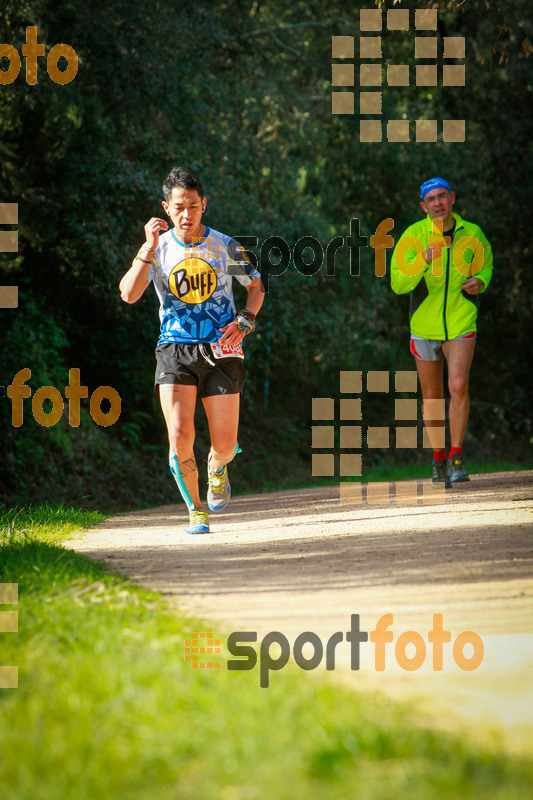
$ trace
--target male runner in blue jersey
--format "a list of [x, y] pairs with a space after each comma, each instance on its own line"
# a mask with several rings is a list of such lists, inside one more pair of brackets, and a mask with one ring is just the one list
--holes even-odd
[[[208, 506], [213, 511], [223, 510], [231, 499], [227, 465], [236, 454], [240, 395], [246, 375], [241, 340], [255, 329], [255, 316], [261, 307], [264, 297], [259, 273], [244, 255], [236, 240], [201, 223], [207, 203], [202, 184], [196, 175], [183, 167], [175, 167], [163, 183], [163, 207], [174, 226], [171, 230], [166, 220], [152, 217], [145, 226], [146, 240], [120, 284], [121, 298], [129, 303], [137, 302], [152, 280], [160, 302], [161, 333], [157, 345], [155, 382], [167, 427], [170, 446], [170, 469], [189, 509], [190, 523], [186, 533], [209, 533], [209, 520], [200, 500], [197, 469], [193, 448], [195, 435], [194, 418], [197, 397], [201, 398], [207, 415], [211, 441], [208, 463]], [[246, 307], [237, 313], [234, 306], [231, 283], [234, 275], [248, 292]]]

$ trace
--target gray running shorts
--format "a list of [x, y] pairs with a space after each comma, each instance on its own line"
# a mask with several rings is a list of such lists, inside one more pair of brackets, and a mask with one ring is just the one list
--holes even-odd
[[[422, 338], [411, 334], [410, 349], [413, 355], [420, 360], [427, 361], [439, 361], [442, 357], [442, 344], [447, 340], [435, 340]], [[454, 338], [456, 339], [470, 339], [476, 337], [476, 332], [470, 332]]]

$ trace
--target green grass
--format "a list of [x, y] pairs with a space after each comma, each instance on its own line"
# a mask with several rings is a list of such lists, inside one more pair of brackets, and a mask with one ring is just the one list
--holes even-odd
[[131, 586], [120, 576], [106, 573], [101, 565], [56, 544], [75, 528], [95, 524], [102, 515], [61, 508], [45, 507], [1, 514], [0, 582], [19, 583], [19, 633], [0, 634], [1, 663], [19, 665], [19, 689], [0, 689], [0, 797], [4, 800], [176, 800], [243, 800], [268, 798], [299, 800], [391, 800], [445, 800], [504, 800], [527, 797], [533, 778], [533, 763], [444, 733], [415, 726], [411, 709], [373, 695], [361, 694], [290, 668], [272, 675], [270, 689], [260, 689], [258, 672], [199, 671], [183, 661], [183, 643], [193, 630], [206, 630], [202, 623], [169, 611], [158, 596]]

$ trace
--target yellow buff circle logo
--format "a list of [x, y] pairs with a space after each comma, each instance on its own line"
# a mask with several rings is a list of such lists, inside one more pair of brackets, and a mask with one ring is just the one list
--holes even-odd
[[199, 304], [205, 302], [213, 293], [217, 284], [216, 273], [209, 263], [199, 257], [184, 259], [175, 266], [169, 276], [169, 289], [179, 299], [188, 304]]

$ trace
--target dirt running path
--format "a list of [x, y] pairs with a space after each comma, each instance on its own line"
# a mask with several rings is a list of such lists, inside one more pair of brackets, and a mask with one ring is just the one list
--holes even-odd
[[211, 535], [191, 537], [182, 532], [187, 518], [183, 505], [163, 507], [114, 517], [65, 544], [130, 576], [136, 582], [162, 593], [184, 610], [217, 622], [222, 630], [255, 630], [260, 639], [270, 631], [282, 631], [291, 642], [300, 632], [312, 630], [325, 642], [333, 632], [349, 630], [351, 614], [360, 614], [361, 628], [370, 632], [383, 613], [394, 613], [394, 643], [403, 631], [416, 630], [426, 639], [435, 612], [441, 612], [453, 639], [464, 630], [475, 631], [483, 640], [485, 653], [482, 665], [472, 673], [460, 670], [453, 660], [452, 645], [445, 646], [444, 671], [434, 673], [429, 646], [425, 663], [416, 673], [403, 671], [396, 662], [394, 644], [387, 645], [386, 672], [375, 672], [373, 644], [361, 646], [361, 670], [350, 671], [348, 643], [338, 646], [336, 676], [355, 688], [378, 688], [400, 698], [418, 697], [423, 707], [445, 724], [460, 719], [475, 727], [494, 725], [503, 730], [511, 745], [522, 747], [533, 735], [533, 471], [473, 476], [472, 481], [447, 492], [445, 505], [340, 505], [338, 488], [308, 489], [234, 498], [226, 513], [211, 516]]

